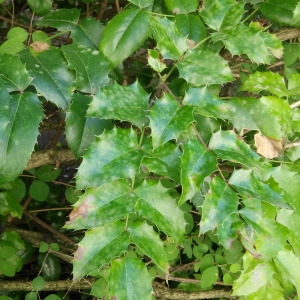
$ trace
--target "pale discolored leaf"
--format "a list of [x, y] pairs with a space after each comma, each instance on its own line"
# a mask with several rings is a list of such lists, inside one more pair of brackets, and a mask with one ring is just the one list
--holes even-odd
[[216, 84], [222, 84], [234, 80], [234, 77], [233, 77], [227, 61], [225, 60], [217, 53], [205, 48], [198, 48], [188, 52], [183, 58], [177, 65], [181, 77], [182, 77], [189, 83], [194, 86], [200, 86]]
[[259, 162], [260, 158], [255, 152], [250, 149], [250, 146], [240, 139], [238, 139], [237, 135], [232, 131], [224, 131], [220, 130], [213, 134], [209, 144], [210, 149], [211, 149], [223, 160], [227, 160], [237, 162], [245, 165], [250, 168], [259, 166]]
[[194, 120], [193, 113], [193, 107], [187, 106], [180, 106], [178, 102], [169, 94], [164, 94], [162, 98], [156, 100], [155, 104], [150, 112], [150, 126], [152, 132], [151, 134], [153, 142], [153, 147], [154, 149], [158, 147], [168, 141], [172, 139], [177, 139], [180, 133], [185, 130], [188, 125]]
[[50, 46], [49, 45], [48, 43], [41, 41], [37, 41], [30, 44], [30, 45], [33, 49], [34, 52], [42, 52], [48, 50]]
[[110, 270], [109, 283], [109, 292], [111, 299], [142, 300], [152, 300], [152, 286], [151, 282], [152, 280], [150, 274], [149, 274], [145, 265], [140, 259], [136, 258], [129, 258], [126, 257], [113, 260], [111, 266]]
[[228, 186], [224, 180], [216, 176], [212, 180], [210, 183], [210, 189], [206, 197], [202, 207], [202, 215], [200, 225], [200, 235], [210, 230], [214, 230], [218, 226], [223, 225], [226, 219], [232, 214], [236, 214], [238, 210], [239, 198], [237, 194]]
[[99, 186], [119, 178], [133, 178], [138, 171], [143, 157], [149, 155], [139, 148], [136, 131], [126, 129], [114, 128], [113, 130], [105, 131], [101, 136], [97, 137], [86, 153], [76, 175], [76, 183], [78, 189], [95, 186]]
[[88, 148], [96, 138], [96, 135], [100, 135], [103, 131], [108, 129], [112, 129], [113, 125], [111, 120], [105, 120], [97, 118], [93, 118], [86, 116], [87, 111], [91, 98], [87, 96], [83, 95], [79, 93], [75, 93], [72, 97], [72, 103], [69, 109], [66, 113], [66, 123], [65, 132], [68, 144], [71, 148], [74, 155], [77, 159], [81, 156], [85, 154]]
[[76, 78], [75, 83], [76, 89], [84, 93], [95, 94], [99, 91], [99, 88], [107, 85], [109, 81], [108, 75], [109, 69], [109, 65], [105, 59], [102, 53], [96, 50], [80, 45], [71, 44], [66, 46], [62, 45], [61, 49], [68, 62], [68, 67], [75, 70], [76, 74]]
[[266, 158], [270, 158], [271, 159], [279, 156], [281, 151], [282, 151], [282, 142], [281, 140], [277, 140], [271, 139], [265, 136], [260, 133], [254, 134], [255, 146], [257, 148], [257, 152], [261, 155]]
[[42, 94], [46, 99], [52, 102], [62, 109], [67, 109], [71, 101], [71, 95], [73, 87], [74, 75], [66, 66], [66, 62], [61, 51], [57, 48], [52, 47], [46, 51], [40, 52], [34, 52], [29, 49], [26, 49], [19, 53], [21, 61], [25, 64], [30, 76], [33, 78], [32, 84], [34, 85], [38, 92]]
[[123, 252], [126, 251], [130, 241], [129, 234], [124, 229], [124, 223], [117, 221], [117, 222], [108, 224], [103, 227], [96, 227], [86, 232], [84, 238], [79, 242], [77, 251], [74, 253], [73, 268], [73, 278], [78, 280], [92, 272], [92, 271], [100, 269], [104, 264], [108, 264], [112, 259], [118, 256]]
[[198, 1], [196, 0], [185, 1], [183, 0], [165, 0], [165, 3], [168, 9], [174, 13], [172, 14], [183, 14], [187, 15], [187, 14], [196, 10], [198, 5]]
[[169, 265], [164, 245], [159, 236], [153, 229], [153, 227], [144, 222], [140, 221], [136, 221], [136, 222], [129, 226], [127, 230], [131, 234], [132, 238], [132, 242], [142, 250], [144, 254], [151, 258], [154, 263], [166, 274], [168, 274], [170, 266]]
[[143, 89], [138, 81], [129, 86], [123, 86], [116, 84], [112, 86], [108, 86], [100, 89], [98, 93], [94, 96], [89, 106], [87, 113], [88, 116], [101, 118], [108, 119], [115, 119], [123, 121], [125, 120], [130, 122], [140, 128], [144, 127], [148, 123], [147, 112], [149, 105], [149, 96]]
[[[22, 94], [16, 94], [12, 95], [9, 101], [8, 96], [4, 94], [5, 98], [0, 100], [6, 102], [6, 104], [9, 109], [0, 110], [1, 114], [0, 119], [4, 119], [4, 128], [0, 130], [0, 136], [4, 139], [0, 141], [1, 158], [0, 163], [0, 185], [1, 185], [16, 178], [24, 169], [30, 157], [37, 139], [38, 133], [38, 126], [43, 118], [43, 110], [37, 95], [30, 92], [25, 92]], [[25, 114], [28, 118], [23, 118]]]
[[[123, 11], [122, 11], [110, 21], [104, 29], [100, 44], [100, 49], [112, 64], [113, 66], [117, 65], [139, 48], [148, 36], [150, 32], [150, 25], [146, 11], [142, 9], [128, 9]], [[120, 28], [120, 23], [122, 25]]]
[[108, 223], [124, 217], [129, 213], [134, 211], [135, 204], [138, 198], [132, 193], [128, 184], [125, 179], [119, 179], [96, 188], [91, 188], [86, 191], [74, 205], [73, 210], [69, 216], [70, 220], [66, 224], [66, 228], [73, 229], [88, 229], [99, 226], [102, 226]]
[[188, 45], [186, 39], [179, 31], [176, 26], [174, 22], [170, 21], [167, 17], [157, 19], [152, 17], [151, 20], [151, 26], [154, 33], [154, 37], [157, 43], [157, 48], [160, 52], [164, 59], [171, 59], [175, 60], [179, 59], [188, 48]]
[[183, 154], [181, 158], [181, 178], [182, 192], [179, 204], [183, 204], [187, 200], [192, 198], [200, 189], [200, 184], [202, 184], [205, 178], [217, 169], [217, 163], [216, 156], [202, 145], [198, 139], [194, 138], [189, 140], [188, 142], [184, 144], [184, 149]]
[[164, 232], [170, 236], [179, 244], [182, 240], [185, 230], [186, 223], [184, 219], [184, 213], [177, 205], [176, 201], [172, 195], [171, 197], [169, 190], [162, 186], [160, 182], [150, 180], [145, 181], [134, 190], [134, 192], [139, 198], [136, 205], [136, 210], [144, 217], [151, 220], [158, 228], [160, 230]]

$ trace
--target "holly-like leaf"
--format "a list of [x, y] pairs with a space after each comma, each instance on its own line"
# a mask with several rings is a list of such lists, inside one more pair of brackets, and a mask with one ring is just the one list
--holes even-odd
[[138, 198], [132, 193], [129, 184], [123, 179], [119, 179], [96, 188], [91, 188], [86, 191], [74, 205], [74, 208], [70, 215], [70, 219], [66, 224], [66, 228], [73, 229], [88, 229], [104, 225], [108, 223], [124, 217], [129, 213], [134, 211], [135, 204]]
[[130, 0], [128, 1], [136, 5], [140, 8], [144, 8], [149, 6], [154, 3], [152, 2], [155, 0]]
[[117, 222], [101, 227], [97, 227], [90, 230], [85, 233], [85, 237], [79, 242], [77, 251], [74, 253], [73, 268], [73, 273], [74, 279], [80, 279], [95, 270], [99, 270], [104, 264], [108, 264], [112, 259], [120, 255], [122, 251], [126, 251], [130, 240], [128, 232], [124, 230], [124, 223], [117, 221]]
[[176, 26], [174, 22], [170, 21], [167, 17], [157, 19], [155, 18], [151, 18], [151, 26], [153, 30], [155, 39], [157, 43], [157, 48], [165, 60], [166, 58], [175, 60], [179, 59], [188, 48], [188, 45], [186, 39], [179, 31]]
[[270, 71], [266, 72], [261, 72], [257, 71], [249, 76], [243, 84], [241, 88], [242, 91], [250, 91], [256, 93], [258, 93], [264, 90], [269, 91], [273, 94], [278, 95], [276, 96], [281, 97], [288, 96], [288, 92], [286, 88], [284, 78], [277, 73], [271, 72]]
[[225, 102], [209, 92], [207, 86], [199, 88], [190, 88], [187, 93], [186, 93], [182, 103], [185, 105], [195, 106], [196, 108], [194, 112], [208, 117], [221, 118], [228, 118], [229, 116], [228, 110]]
[[60, 107], [64, 109], [68, 108], [71, 101], [71, 94], [73, 87], [74, 75], [66, 66], [66, 62], [61, 51], [57, 48], [51, 47], [49, 50], [41, 52], [35, 52], [30, 49], [26, 49], [19, 53], [21, 61], [25, 64], [30, 75], [33, 79], [32, 83], [39, 93], [40, 93], [48, 100]]
[[184, 57], [177, 65], [181, 77], [182, 77], [189, 83], [194, 86], [200, 86], [216, 84], [222, 84], [234, 80], [230, 69], [226, 60], [225, 60], [217, 53], [205, 48], [197, 48], [187, 53]]
[[140, 221], [136, 221], [136, 222], [129, 226], [127, 230], [131, 234], [132, 238], [132, 242], [142, 250], [144, 254], [151, 258], [154, 263], [167, 275], [169, 271], [169, 265], [166, 252], [165, 251], [164, 245], [159, 236], [153, 229], [153, 227], [144, 222]]
[[[8, 192], [0, 192], [0, 214], [4, 216], [10, 215], [13, 217], [17, 217], [21, 219], [23, 210], [22, 211], [22, 207], [19, 202], [19, 201], [12, 193]], [[1, 184], [2, 184], [2, 180], [0, 183]]]
[[263, 183], [256, 178], [253, 174], [251, 170], [245, 170], [241, 169], [239, 170], [235, 170], [230, 178], [229, 183], [242, 195], [247, 196], [251, 196], [267, 202], [273, 205], [280, 207], [290, 207], [285, 201], [281, 195], [270, 188], [267, 184]]
[[[111, 62], [113, 66], [117, 65], [139, 48], [148, 36], [150, 31], [150, 25], [146, 11], [142, 9], [128, 9], [123, 11], [122, 11], [111, 20], [106, 26], [101, 39], [100, 45], [100, 49], [103, 53]], [[120, 28], [120, 23], [122, 25]]]
[[134, 190], [134, 192], [139, 198], [137, 202], [136, 207], [137, 211], [143, 216], [151, 220], [160, 230], [164, 232], [170, 236], [179, 244], [182, 240], [185, 230], [186, 223], [184, 219], [184, 212], [180, 210], [176, 203], [176, 199], [171, 196], [169, 190], [162, 186], [160, 182], [156, 182], [152, 180], [145, 181]]
[[222, 225], [228, 217], [232, 214], [237, 213], [238, 209], [239, 202], [239, 198], [237, 194], [228, 186], [224, 180], [216, 176], [212, 180], [210, 183], [210, 192], [206, 196], [204, 203], [202, 207], [202, 216], [200, 224], [200, 235], [210, 230], [214, 230], [218, 226]]
[[245, 13], [244, 6], [244, 2], [237, 2], [233, 0], [218, 0], [205, 3], [204, 8], [200, 12], [201, 17], [202, 17], [207, 25], [211, 28], [217, 31], [222, 31], [222, 30], [231, 28], [240, 23], [241, 17]]
[[227, 160], [237, 162], [243, 164], [249, 168], [254, 167], [258, 167], [260, 158], [255, 152], [251, 150], [249, 145], [242, 140], [238, 139], [237, 135], [232, 131], [224, 131], [220, 130], [213, 134], [209, 144], [210, 149], [211, 149], [223, 160]]
[[108, 75], [109, 69], [109, 65], [105, 59], [102, 53], [96, 50], [80, 45], [70, 44], [72, 45], [64, 46], [62, 45], [61, 49], [68, 62], [69, 68], [74, 69], [76, 73], [76, 79], [75, 83], [76, 89], [82, 92], [92, 94], [96, 94], [101, 86], [102, 87], [108, 84], [109, 80]]
[[183, 154], [181, 160], [181, 178], [182, 192], [179, 204], [183, 204], [187, 200], [192, 198], [200, 189], [200, 184], [202, 184], [205, 178], [217, 169], [217, 163], [216, 156], [212, 152], [205, 148], [198, 139], [194, 138], [189, 140], [188, 142], [184, 144], [184, 149]]
[[271, 110], [270, 111], [268, 106], [265, 105], [257, 99], [253, 98], [232, 98], [227, 102], [227, 106], [228, 110], [231, 115], [230, 120], [236, 129], [240, 132], [244, 129], [254, 130], [258, 130], [264, 135], [275, 140], [282, 140], [282, 133], [281, 128]]
[[100, 135], [106, 129], [112, 129], [112, 124], [111, 120], [106, 120], [95, 118], [87, 117], [86, 115], [87, 111], [91, 98], [83, 95], [79, 93], [75, 93], [72, 98], [72, 103], [69, 109], [66, 113], [66, 125], [65, 132], [68, 144], [71, 148], [74, 155], [77, 159], [81, 156], [85, 154], [88, 148], [96, 138], [96, 135]]
[[40, 16], [45, 14], [49, 12], [52, 7], [53, 0], [45, 0], [41, 1], [37, 0], [27, 0], [27, 2], [33, 12]]
[[151, 134], [153, 142], [153, 147], [154, 149], [158, 147], [168, 141], [172, 139], [177, 139], [180, 133], [185, 130], [188, 125], [194, 120], [193, 113], [193, 107], [187, 106], [180, 106], [178, 102], [169, 94], [164, 94], [162, 98], [156, 100], [155, 104], [150, 112], [150, 123], [149, 127], [151, 128], [152, 132]]
[[125, 258], [127, 257], [113, 260], [111, 266], [110, 270], [109, 283], [109, 292], [111, 299], [142, 300], [152, 300], [152, 290], [151, 277], [147, 270], [145, 265], [140, 259], [132, 258]]
[[25, 67], [21, 62], [19, 58], [8, 54], [2, 53], [4, 54], [0, 54], [0, 73], [6, 88], [11, 92], [16, 91], [18, 91], [22, 93], [28, 86], [31, 82], [32, 80], [29, 76], [29, 74]]
[[[221, 32], [213, 33], [212, 36], [212, 41], [215, 42], [221, 41], [225, 44], [226, 48], [230, 51], [232, 55], [237, 55], [246, 54], [249, 58], [251, 60], [256, 63], [262, 63], [266, 64], [272, 62], [272, 56], [269, 51], [275, 54], [282, 50], [282, 45], [271, 43], [269, 38], [265, 43], [265, 38], [268, 33], [262, 33], [254, 28], [252, 27], [248, 27], [242, 24], [241, 24], [229, 29], [225, 30]], [[255, 45], [255, 47], [252, 46]]]
[[165, 4], [170, 11], [171, 11], [175, 14], [183, 14], [187, 15], [187, 14], [196, 10], [198, 5], [198, 1], [196, 0], [185, 1], [183, 0], [165, 0]]
[[95, 186], [99, 186], [105, 183], [107, 183], [119, 178], [133, 178], [138, 171], [143, 157], [148, 155], [143, 150], [139, 149], [136, 132], [132, 129], [126, 129], [114, 128], [113, 130], [104, 132], [101, 136], [97, 137], [86, 153], [76, 175], [76, 182], [78, 190], [88, 187]]
[[[25, 92], [22, 94], [17, 94], [11, 95], [10, 101], [8, 101], [7, 95], [0, 101], [5, 101], [9, 109], [6, 108], [0, 112], [4, 114], [0, 116], [0, 119], [4, 119], [5, 126], [0, 131], [0, 136], [4, 138], [0, 142], [1, 157], [0, 164], [0, 185], [12, 180], [20, 174], [25, 167], [30, 157], [37, 139], [38, 133], [38, 126], [43, 118], [43, 110], [37, 95], [29, 92]], [[24, 119], [24, 115], [28, 116]]]
[[135, 83], [129, 86], [123, 86], [116, 84], [112, 86], [108, 86], [100, 89], [98, 93], [94, 96], [89, 106], [87, 113], [88, 116], [109, 119], [125, 120], [130, 122], [140, 128], [145, 127], [148, 122], [147, 115], [147, 111], [149, 107], [149, 95], [145, 92], [137, 80]]

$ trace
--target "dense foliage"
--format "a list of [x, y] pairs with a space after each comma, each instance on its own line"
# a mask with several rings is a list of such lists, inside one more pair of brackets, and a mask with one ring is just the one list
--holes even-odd
[[[103, 0], [61, 1], [44, 0], [8, 1], [1, 0], [4, 39], [0, 47], [0, 219], [3, 225], [0, 243], [0, 299], [61, 299], [67, 290], [87, 289], [79, 297], [122, 300], [228, 298], [236, 296], [240, 299], [297, 299], [300, 288], [300, 200], [300, 109], [300, 75], [299, 70], [300, 2], [293, 0], [250, 0], [246, 1], [224, 0], [131, 0], [124, 2]], [[36, 144], [40, 132], [55, 131], [47, 146]], [[72, 164], [75, 168], [76, 178], [63, 179]], [[17, 278], [31, 280], [26, 288]], [[63, 129], [68, 143], [59, 141]], [[68, 297], [75, 299], [74, 291]]]

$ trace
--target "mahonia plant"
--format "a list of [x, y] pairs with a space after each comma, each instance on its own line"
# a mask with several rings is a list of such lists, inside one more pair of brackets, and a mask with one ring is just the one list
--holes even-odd
[[[34, 24], [36, 28], [54, 27], [62, 34], [69, 31], [72, 43], [59, 47], [50, 45], [49, 39], [42, 34], [35, 34], [32, 46], [25, 46], [26, 35], [18, 40], [19, 46], [17, 51], [4, 44], [0, 47], [1, 96], [0, 117], [0, 185], [5, 186], [23, 171], [33, 151], [43, 114], [42, 99], [52, 102], [65, 114], [67, 142], [77, 159], [83, 157], [76, 176], [76, 188], [85, 192], [75, 204], [65, 229], [87, 230], [74, 255], [73, 266], [74, 281], [88, 275], [95, 276], [104, 268], [109, 268], [107, 295], [112, 299], [152, 299], [152, 281], [155, 276], [169, 280], [171, 267], [180, 257], [187, 262], [194, 261], [194, 273], [178, 272], [181, 277], [199, 279], [200, 285], [180, 283], [179, 288], [205, 290], [220, 282], [233, 288], [232, 295], [245, 299], [280, 299], [300, 293], [300, 234], [298, 225], [300, 218], [300, 178], [298, 137], [300, 132], [298, 102], [300, 81], [297, 44], [282, 42], [287, 38], [270, 33], [284, 25], [300, 27], [299, 1], [287, 0], [281, 12], [276, 7], [280, 1], [190, 0], [129, 0], [128, 4], [105, 25], [90, 16], [81, 20], [78, 8], [50, 10], [48, 0], [41, 7], [34, 1], [28, 1], [32, 10], [41, 16]], [[0, 200], [2, 213], [21, 218], [22, 212], [17, 199], [8, 191], [2, 190]], [[278, 25], [263, 27], [263, 16]], [[285, 70], [279, 69], [277, 61], [285, 63]], [[7, 42], [14, 40], [13, 32]]]

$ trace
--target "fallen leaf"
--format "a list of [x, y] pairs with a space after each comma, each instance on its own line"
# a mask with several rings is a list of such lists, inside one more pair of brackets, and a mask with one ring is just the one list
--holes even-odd
[[45, 42], [39, 41], [38, 41], [31, 43], [30, 46], [33, 47], [34, 52], [42, 52], [49, 49], [49, 45]]
[[282, 149], [282, 141], [280, 140], [276, 140], [269, 138], [265, 136], [260, 133], [258, 133], [254, 135], [255, 145], [257, 149], [257, 153], [261, 155], [266, 158], [270, 158], [271, 159], [279, 156], [280, 152]]

